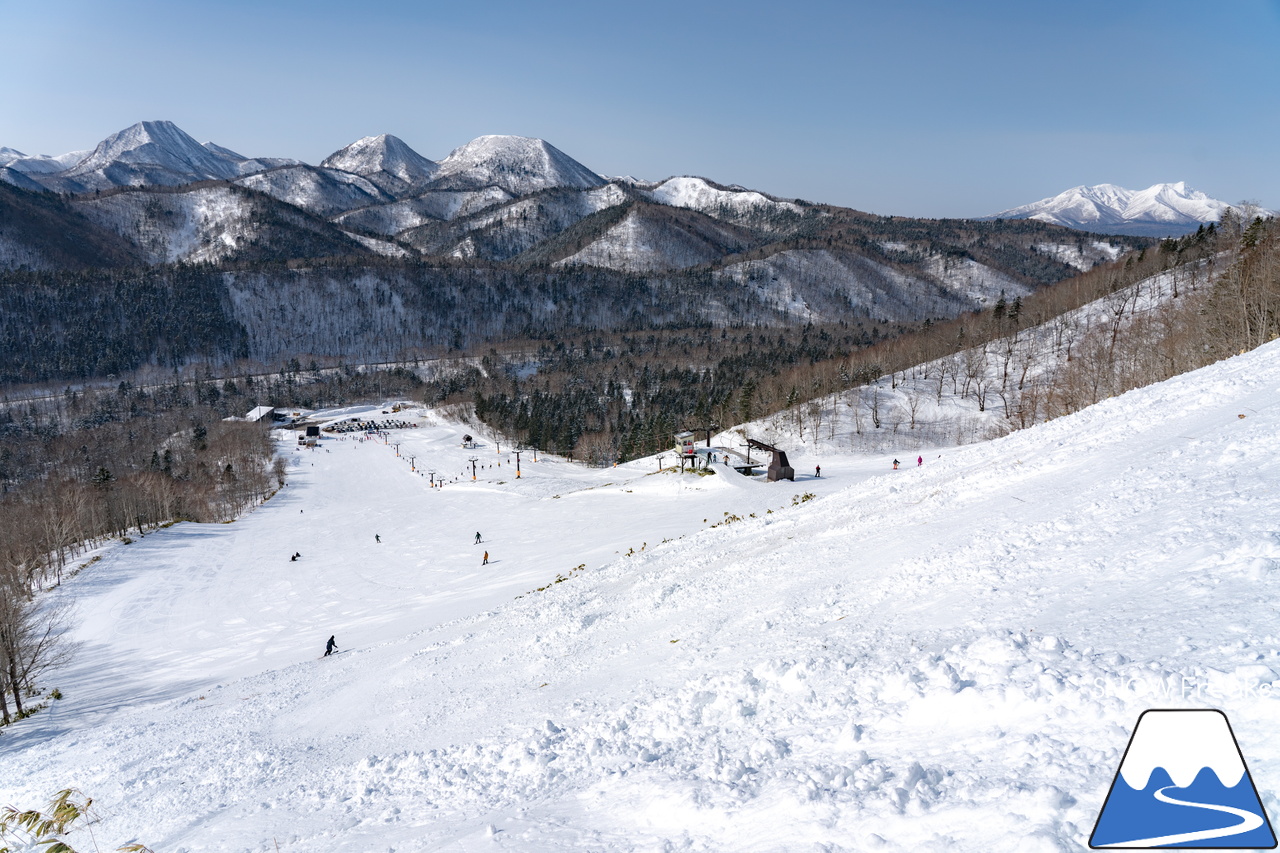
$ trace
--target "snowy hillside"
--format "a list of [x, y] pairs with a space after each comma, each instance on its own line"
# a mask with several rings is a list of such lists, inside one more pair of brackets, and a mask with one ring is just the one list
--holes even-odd
[[262, 172], [239, 179], [238, 184], [264, 193], [280, 200], [325, 217], [331, 217], [353, 209], [380, 202], [390, 202], [391, 198], [366, 177], [338, 170], [299, 165]]
[[383, 204], [372, 204], [337, 216], [334, 221], [346, 226], [360, 228], [389, 236], [399, 235], [430, 222], [451, 220], [512, 200], [512, 195], [499, 187], [488, 187], [480, 190], [468, 191], [428, 191], [419, 195]]
[[[950, 355], [889, 373], [870, 383], [815, 399], [778, 413], [752, 426], [771, 443], [803, 447], [806, 453], [820, 455], [852, 448], [859, 452], [920, 451], [987, 440], [1039, 423], [1066, 407], [1074, 409], [1113, 395], [1111, 371], [1089, 369], [1114, 349], [1113, 335], [1123, 339], [1151, 324], [1158, 328], [1168, 322], [1158, 311], [1175, 299], [1203, 295], [1209, 272], [1205, 266], [1164, 271], [1044, 322]], [[907, 294], [927, 292], [918, 284], [911, 289], [882, 275], [883, 283], [877, 291], [851, 295], [851, 301], [872, 304], [893, 312], [916, 308], [916, 303], [894, 305]], [[842, 275], [826, 256], [804, 258], [808, 275], [837, 279]], [[1124, 359], [1124, 370], [1141, 371], [1141, 358]], [[762, 276], [753, 273], [744, 280], [749, 286], [764, 288]], [[1158, 363], [1165, 356], [1140, 346], [1139, 350]], [[1063, 377], [1074, 370], [1084, 387]], [[1074, 395], [1068, 404], [1061, 395]], [[874, 279], [865, 271], [861, 278]]]
[[63, 171], [81, 162], [91, 151], [76, 151], [55, 157], [46, 155], [28, 156], [14, 149], [5, 147], [0, 149], [0, 167], [5, 167], [28, 174], [46, 174]]
[[895, 267], [853, 253], [824, 250], [786, 250], [762, 259], [730, 264], [712, 274], [717, 280], [733, 281], [800, 319], [817, 322], [835, 322], [852, 315], [879, 321], [920, 320], [987, 308], [1003, 295], [1009, 300], [1029, 293], [1029, 287], [971, 259], [959, 261], [930, 255], [923, 264], [929, 275], [910, 275]]
[[[256, 236], [256, 224], [252, 218], [254, 201], [228, 187], [211, 187], [186, 193], [122, 193], [84, 200], [77, 206], [88, 219], [131, 238], [146, 253], [149, 263], [200, 262], [216, 262], [234, 254], [236, 250]], [[209, 234], [218, 234], [218, 239], [209, 241]]]
[[602, 235], [574, 253], [556, 262], [557, 266], [584, 265], [634, 272], [685, 268], [710, 262], [747, 247], [751, 240], [751, 236], [709, 217], [670, 215], [659, 207], [638, 204]]
[[1156, 184], [1144, 190], [1136, 191], [1109, 184], [1076, 187], [1052, 197], [1001, 212], [989, 218], [1020, 219], [1030, 218], [1091, 232], [1153, 236], [1179, 235], [1194, 231], [1201, 225], [1219, 221], [1224, 211], [1233, 206], [1186, 186], [1185, 182]]
[[[1280, 751], [1273, 736], [1280, 651], [1273, 604], [1280, 591], [1276, 442], [1280, 439], [1280, 343], [990, 443], [927, 453], [923, 466], [891, 471], [892, 446], [874, 455], [793, 453], [800, 482], [765, 485], [722, 469], [713, 477], [654, 472], [654, 459], [598, 470], [524, 453], [518, 481], [511, 454], [459, 446], [465, 426], [427, 414], [385, 442], [327, 436], [315, 452], [283, 444], [292, 483], [235, 525], [180, 525], [106, 552], [54, 594], [78, 607], [77, 659], [56, 681], [66, 698], [0, 734], [6, 801], [34, 806], [63, 786], [80, 786], [102, 810], [95, 839], [141, 840], [158, 850], [734, 850], [1060, 851], [1083, 848], [1139, 713], [1149, 707], [1217, 707], [1226, 710], [1268, 811], [1280, 808]], [[318, 659], [330, 633], [343, 652]]]
[[[499, 205], [487, 205], [473, 211], [460, 208], [448, 223], [410, 231], [401, 235], [425, 254], [507, 260], [530, 250], [558, 235], [587, 217], [626, 202], [629, 198], [618, 185], [613, 183], [586, 190], [558, 189], [546, 190]], [[428, 193], [422, 197], [437, 196], [443, 193]]]
[[73, 198], [72, 204], [88, 220], [131, 240], [147, 263], [216, 263], [222, 260], [259, 258], [272, 253], [276, 245], [304, 246], [316, 256], [364, 254], [361, 245], [382, 254], [401, 254], [405, 251], [376, 240], [373, 246], [297, 209], [233, 186], [216, 185], [179, 188], [175, 191], [116, 191]]
[[750, 210], [784, 211], [797, 214], [801, 208], [790, 202], [778, 202], [758, 192], [740, 190], [718, 189], [704, 179], [690, 176], [672, 177], [654, 187], [646, 193], [651, 199], [662, 204], [693, 209], [713, 215], [728, 210], [738, 212]]

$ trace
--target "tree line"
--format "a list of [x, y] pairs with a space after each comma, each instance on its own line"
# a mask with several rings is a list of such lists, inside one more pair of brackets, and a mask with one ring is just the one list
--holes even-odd
[[38, 602], [38, 591], [60, 583], [80, 557], [97, 543], [141, 537], [181, 519], [204, 522], [230, 521], [267, 497], [284, 482], [283, 463], [273, 459], [273, 445], [265, 425], [223, 419], [230, 410], [240, 411], [242, 393], [224, 394], [208, 383], [143, 390], [122, 382], [115, 390], [69, 391], [44, 403], [0, 408], [0, 724], [27, 713], [38, 691], [40, 675], [61, 659], [57, 639], [64, 627], [61, 613]]
[[[478, 418], [511, 439], [601, 464], [646, 455], [669, 448], [673, 432], [712, 424], [722, 429], [790, 409], [803, 435], [805, 417], [822, 419], [821, 407], [805, 401], [866, 387], [852, 410], [858, 432], [889, 426], [916, 429], [921, 387], [932, 387], [940, 400], [944, 391], [1000, 413], [1005, 432], [1072, 412], [1107, 397], [1184, 372], [1275, 338], [1278, 333], [1277, 224], [1227, 215], [1222, 223], [1156, 245], [1020, 299], [998, 301], [991, 309], [914, 327], [808, 327], [796, 335], [764, 330], [682, 330], [640, 335], [592, 335], [504, 358], [495, 349], [476, 370], [427, 383], [425, 400], [473, 403]], [[883, 376], [894, 389], [911, 377], [911, 400], [891, 410], [869, 386]], [[1095, 302], [1102, 316], [1085, 325], [1071, 312]], [[1029, 340], [1033, 327], [1044, 340]]]

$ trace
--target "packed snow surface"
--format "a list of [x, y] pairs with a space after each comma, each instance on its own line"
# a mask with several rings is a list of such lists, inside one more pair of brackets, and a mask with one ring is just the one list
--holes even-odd
[[[693, 850], [1067, 851], [1083, 849], [1139, 715], [1145, 708], [1223, 708], [1267, 809], [1277, 815], [1280, 550], [1280, 341], [1261, 349], [990, 443], [915, 453], [791, 453], [799, 480], [768, 485], [719, 466], [714, 477], [656, 471], [655, 458], [599, 470], [523, 452], [519, 479], [507, 444], [462, 448], [464, 426], [431, 414], [399, 414], [419, 424], [375, 440], [326, 436], [315, 451], [282, 440], [290, 485], [233, 525], [182, 524], [112, 548], [52, 595], [77, 607], [76, 659], [55, 678], [66, 698], [0, 733], [0, 800], [26, 808], [71, 785], [86, 791], [103, 814], [94, 837], [115, 845], [135, 838], [160, 851]], [[331, 633], [342, 653], [319, 658]]]

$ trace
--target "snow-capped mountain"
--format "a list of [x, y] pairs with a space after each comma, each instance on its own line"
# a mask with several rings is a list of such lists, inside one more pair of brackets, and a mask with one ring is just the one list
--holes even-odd
[[1202, 225], [1219, 221], [1223, 213], [1233, 206], [1189, 187], [1183, 182], [1157, 184], [1142, 190], [1131, 190], [1111, 184], [1074, 187], [1055, 196], [1000, 212], [985, 219], [1035, 219], [1091, 232], [1143, 236], [1173, 236], [1191, 232]]
[[[1093, 241], [1087, 246], [1049, 224], [1038, 230], [990, 223], [980, 244], [948, 225], [879, 221], [843, 208], [799, 202], [691, 175], [655, 181], [607, 179], [542, 139], [501, 135], [479, 136], [435, 162], [390, 134], [363, 137], [325, 158], [318, 166], [281, 158], [249, 157], [211, 142], [200, 143], [169, 121], [148, 121], [113, 134], [88, 153], [31, 157], [11, 148], [0, 151], [0, 200], [0, 236], [7, 246], [0, 267], [57, 268], [58, 216], [80, 217], [63, 232], [98, 228], [132, 245], [119, 252], [107, 236], [98, 241], [105, 259], [132, 257], [146, 264], [205, 262], [214, 264], [378, 254], [464, 262], [477, 266], [508, 265], [520, 275], [549, 275], [569, 281], [633, 274], [692, 276], [725, 292], [724, 305], [703, 306], [719, 317], [761, 303], [788, 316], [823, 322], [853, 315], [886, 322], [914, 322], [980, 308], [1004, 295], [1008, 300], [1108, 260], [1136, 245], [1132, 240]], [[37, 204], [21, 194], [45, 188], [69, 195], [56, 203], [47, 197], [41, 228], [5, 229], [5, 207]], [[1133, 203], [1135, 194], [1114, 188], [1102, 201]]]
[[89, 155], [74, 166], [58, 175], [59, 182], [68, 188], [77, 184], [86, 189], [101, 189], [113, 186], [176, 185], [198, 180], [235, 178], [240, 174], [237, 161], [227, 154], [206, 148], [170, 121], [144, 121], [105, 138]]
[[340, 170], [365, 177], [381, 188], [393, 194], [401, 194], [406, 190], [425, 186], [438, 172], [440, 165], [418, 153], [397, 137], [387, 134], [362, 138], [331, 155], [321, 162], [322, 167]]
[[606, 183], [605, 179], [544, 140], [514, 136], [490, 135], [479, 137], [456, 149], [440, 163], [435, 188], [454, 190], [478, 189], [496, 185], [516, 196], [554, 187], [592, 188]]
[[46, 155], [29, 156], [12, 148], [0, 147], [0, 167], [8, 168], [28, 174], [49, 174], [66, 170], [83, 160], [90, 152], [86, 151], [76, 151], [54, 157]]
[[[23, 174], [39, 186], [56, 191], [78, 193], [124, 186], [174, 186], [205, 180], [228, 180], [265, 170], [298, 163], [291, 158], [251, 158], [210, 142], [201, 144], [170, 121], [143, 121], [109, 136], [90, 151], [78, 151], [56, 156], [27, 156], [13, 149], [0, 150], [0, 166]], [[11, 183], [30, 189], [29, 183], [0, 175]]]
[[703, 178], [692, 176], [681, 176], [668, 179], [655, 185], [649, 184], [646, 194], [650, 199], [661, 204], [698, 210], [713, 215], [727, 211], [742, 212], [750, 210], [761, 210], [798, 212], [800, 208], [794, 203], [777, 201], [762, 194], [739, 187], [720, 188]]

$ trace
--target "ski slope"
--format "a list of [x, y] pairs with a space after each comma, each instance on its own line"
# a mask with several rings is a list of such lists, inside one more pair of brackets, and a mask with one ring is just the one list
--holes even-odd
[[[603, 470], [523, 455], [519, 481], [506, 453], [459, 447], [464, 427], [427, 414], [387, 443], [326, 438], [314, 452], [283, 445], [291, 481], [276, 497], [232, 525], [177, 525], [105, 554], [55, 593], [78, 608], [77, 658], [54, 679], [67, 698], [0, 733], [0, 801], [28, 808], [68, 785], [82, 788], [102, 811], [94, 837], [168, 851], [781, 850], [1058, 851], [1083, 849], [1139, 713], [1150, 707], [1219, 707], [1228, 714], [1265, 808], [1277, 815], [1280, 566], [1280, 343], [992, 442], [924, 453], [925, 465], [890, 469], [892, 455], [793, 455], [796, 484], [654, 472], [654, 459]], [[320, 660], [330, 633], [343, 652]], [[447, 480], [435, 490], [419, 472], [431, 470]]]

